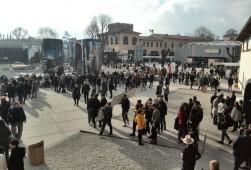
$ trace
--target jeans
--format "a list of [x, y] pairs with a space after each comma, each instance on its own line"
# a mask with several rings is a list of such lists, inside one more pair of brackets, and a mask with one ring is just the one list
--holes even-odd
[[168, 102], [168, 94], [164, 94], [165, 101]]
[[87, 103], [89, 99], [89, 93], [85, 92], [84, 94], [84, 98], [86, 104]]
[[226, 137], [230, 142], [231, 140], [227, 133], [227, 129], [223, 129], [221, 130], [222, 132], [222, 137], [221, 141], [223, 142], [225, 138]]
[[140, 141], [138, 141], [140, 145], [142, 142], [142, 140], [143, 130], [138, 130], [138, 139]]
[[[11, 124], [11, 128], [12, 134], [17, 138], [15, 139], [20, 140], [22, 136], [23, 128], [23, 123], [13, 123], [15, 124]], [[18, 127], [18, 132], [17, 130]]]
[[15, 99], [14, 95], [13, 97], [9, 97], [9, 103], [12, 104], [14, 103]]
[[142, 92], [144, 88], [146, 92], [146, 87], [145, 83], [142, 82], [142, 86], [141, 90]]
[[128, 112], [124, 110], [122, 110], [122, 117], [125, 125], [127, 120], [129, 122], [128, 116]]
[[74, 104], [78, 106], [79, 102], [79, 99], [77, 98], [73, 98], [74, 102]]

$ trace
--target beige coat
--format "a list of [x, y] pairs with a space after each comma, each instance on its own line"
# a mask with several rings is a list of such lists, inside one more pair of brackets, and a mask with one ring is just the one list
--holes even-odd
[[241, 121], [242, 117], [241, 111], [239, 109], [238, 111], [236, 107], [234, 107], [231, 112], [231, 116], [232, 118], [235, 122], [240, 121]]

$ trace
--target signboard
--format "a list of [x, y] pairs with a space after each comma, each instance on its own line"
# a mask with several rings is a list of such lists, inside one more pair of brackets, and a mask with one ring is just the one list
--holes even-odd
[[220, 49], [205, 49], [205, 54], [219, 54], [220, 53]]

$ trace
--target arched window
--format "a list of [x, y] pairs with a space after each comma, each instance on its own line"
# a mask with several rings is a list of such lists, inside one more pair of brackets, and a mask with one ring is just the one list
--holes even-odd
[[128, 38], [129, 37], [125, 36], [123, 38], [123, 43], [124, 45], [128, 45]]
[[111, 37], [110, 40], [110, 44], [113, 45], [113, 37]]
[[106, 40], [105, 38], [106, 45], [109, 45], [109, 40], [106, 36]]
[[118, 42], [118, 37], [116, 35], [115, 39], [115, 43], [117, 46]]
[[137, 43], [137, 39], [138, 38], [134, 37], [132, 39], [132, 45], [136, 45]]

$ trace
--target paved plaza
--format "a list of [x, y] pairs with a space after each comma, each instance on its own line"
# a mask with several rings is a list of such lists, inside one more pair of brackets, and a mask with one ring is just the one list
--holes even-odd
[[[26, 159], [26, 169], [121, 169], [180, 169], [182, 163], [180, 153], [185, 145], [177, 143], [177, 132], [173, 127], [175, 117], [181, 103], [186, 102], [195, 94], [202, 105], [204, 112], [204, 117], [200, 127], [201, 134], [199, 143], [200, 151], [203, 144], [203, 140], [205, 133], [207, 136], [205, 150], [201, 158], [197, 163], [196, 169], [208, 169], [208, 162], [212, 159], [218, 159], [221, 163], [221, 169], [232, 169], [233, 165], [232, 146], [218, 144], [216, 141], [220, 139], [221, 135], [216, 126], [212, 125], [212, 120], [210, 114], [210, 98], [213, 92], [209, 90], [206, 94], [194, 89], [189, 89], [189, 86], [180, 85], [171, 83], [170, 90], [168, 108], [168, 113], [166, 117], [167, 125], [167, 131], [158, 136], [158, 145], [150, 145], [147, 137], [143, 137], [144, 146], [138, 146], [137, 137], [128, 137], [132, 130], [132, 125], [133, 113], [128, 114], [131, 122], [128, 127], [123, 127], [120, 104], [114, 107], [112, 120], [114, 137], [107, 137], [108, 131], [104, 131], [104, 136], [98, 136], [99, 130], [89, 126], [87, 119], [87, 111], [82, 96], [81, 98], [80, 107], [74, 106], [73, 100], [70, 93], [57, 93], [49, 88], [41, 88], [36, 99], [29, 99], [23, 106], [26, 112], [27, 122], [24, 127], [23, 138], [23, 144], [27, 146], [37, 141], [44, 140], [45, 144], [45, 158], [46, 163], [37, 167], [30, 166]], [[130, 98], [132, 109], [135, 105], [137, 100], [140, 99], [144, 102], [149, 98], [156, 98], [155, 92], [157, 84], [156, 81], [153, 88], [143, 92], [138, 88], [134, 97]], [[124, 87], [120, 86], [114, 93], [115, 96], [124, 92]], [[239, 134], [229, 133], [231, 138], [235, 140]], [[92, 133], [79, 133], [82, 130]], [[237, 99], [240, 99], [240, 94], [237, 94]], [[224, 95], [231, 95], [227, 91]], [[221, 86], [224, 86], [224, 82], [221, 82]]]

